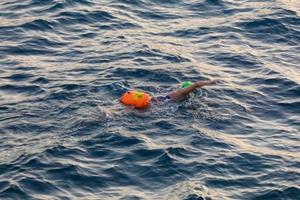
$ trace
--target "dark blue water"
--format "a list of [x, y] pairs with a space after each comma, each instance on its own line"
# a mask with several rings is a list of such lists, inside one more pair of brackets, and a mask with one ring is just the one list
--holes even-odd
[[[57, 199], [117, 199], [126, 200], [151, 199], [182, 200], [209, 199], [294, 200], [300, 200], [300, 3], [295, 0], [109, 0], [0, 0], [0, 199]], [[186, 101], [179, 103], [169, 103], [153, 106], [147, 110], [136, 110], [120, 105], [118, 100], [123, 91], [129, 88], [142, 90], [158, 96], [183, 81], [194, 81], [206, 79], [220, 79], [222, 83], [204, 88], [196, 92]]]

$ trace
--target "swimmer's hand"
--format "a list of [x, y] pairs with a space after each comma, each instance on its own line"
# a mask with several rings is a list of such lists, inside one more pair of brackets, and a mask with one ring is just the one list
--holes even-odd
[[199, 81], [194, 84], [196, 84], [198, 88], [205, 86], [217, 84], [219, 81], [217, 80], [209, 80], [207, 81]]

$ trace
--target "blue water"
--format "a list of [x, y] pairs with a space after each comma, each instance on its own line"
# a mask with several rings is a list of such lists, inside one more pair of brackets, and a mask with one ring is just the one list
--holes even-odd
[[[68, 199], [173, 200], [233, 200], [300, 200], [300, 3], [295, 0], [107, 0], [0, 0], [0, 199], [11, 199], [64, 200]], [[190, 98], [180, 103], [162, 103], [143, 111], [122, 106], [118, 100], [123, 91], [130, 88], [146, 91], [154, 95], [164, 94], [169, 88], [176, 88], [181, 81], [196, 81], [208, 79], [221, 79], [220, 84], [203, 88], [192, 94]]]

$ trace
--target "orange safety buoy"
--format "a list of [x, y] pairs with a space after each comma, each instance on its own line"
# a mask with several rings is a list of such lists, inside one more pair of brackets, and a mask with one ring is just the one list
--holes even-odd
[[134, 91], [127, 91], [129, 92], [125, 92], [121, 97], [120, 101], [125, 105], [130, 106], [134, 106], [136, 108], [145, 108], [149, 106], [150, 106], [151, 100], [151, 96], [148, 94], [144, 92]]

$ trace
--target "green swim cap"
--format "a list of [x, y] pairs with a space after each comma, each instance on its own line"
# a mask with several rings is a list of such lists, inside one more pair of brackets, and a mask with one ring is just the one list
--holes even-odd
[[192, 85], [192, 82], [188, 81], [184, 81], [186, 82], [182, 82], [181, 85], [182, 88], [186, 88]]

